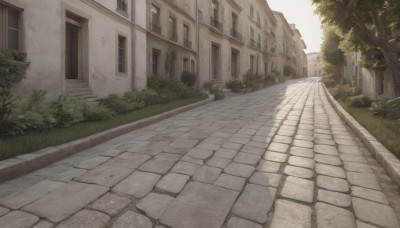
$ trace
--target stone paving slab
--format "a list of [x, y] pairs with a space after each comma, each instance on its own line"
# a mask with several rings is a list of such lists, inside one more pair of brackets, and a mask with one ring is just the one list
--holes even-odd
[[127, 198], [118, 195], [112, 194], [107, 194], [102, 197], [89, 206], [88, 208], [105, 213], [112, 217], [117, 215], [119, 213], [131, 203], [131, 200]]
[[166, 211], [162, 216], [160, 220], [162, 224], [165, 224], [172, 227], [183, 228], [181, 227], [201, 228], [205, 227], [212, 228], [219, 228], [223, 223], [238, 195], [238, 192], [207, 184], [196, 182], [190, 182], [181, 193], [170, 205]]
[[173, 197], [166, 195], [159, 194], [155, 193], [150, 193], [139, 202], [136, 205], [137, 208], [142, 211], [148, 216], [153, 219], [159, 219], [174, 199]]
[[25, 228], [30, 227], [38, 221], [39, 221], [39, 217], [20, 211], [13, 211], [4, 216], [0, 218], [0, 227], [5, 228]]
[[138, 171], [135, 171], [128, 177], [121, 182], [112, 189], [112, 191], [119, 193], [121, 193], [132, 196], [136, 198], [141, 198], [148, 194], [148, 193], [152, 191], [153, 187], [154, 187], [161, 177], [161, 176], [157, 174]]
[[56, 227], [57, 228], [73, 228], [71, 227], [78, 228], [102, 228], [106, 227], [107, 224], [110, 219], [111, 218], [107, 215], [100, 212], [89, 210], [82, 210]]
[[311, 217], [312, 211], [310, 207], [289, 201], [285, 200], [278, 200], [275, 204], [276, 208], [274, 214], [270, 228], [311, 228]]
[[291, 199], [311, 203], [313, 202], [313, 196], [314, 184], [312, 181], [290, 176], [286, 178], [284, 186], [281, 193], [281, 196]]
[[316, 208], [317, 218], [317, 224], [318, 228], [357, 228], [356, 222], [354, 216], [350, 211], [337, 207], [322, 203], [317, 203], [315, 207]]
[[65, 183], [59, 182], [54, 181], [44, 180], [32, 186], [17, 192], [9, 195], [0, 199], [0, 205], [4, 206], [8, 208], [16, 210], [32, 202], [61, 187], [65, 185]]
[[369, 223], [371, 223], [379, 226], [396, 228], [400, 227], [395, 214], [392, 208], [386, 205], [381, 204], [373, 202], [358, 198], [353, 197], [352, 200], [356, 216], [360, 219]]
[[112, 224], [111, 228], [125, 228], [129, 227], [140, 228], [152, 228], [153, 225], [150, 219], [142, 215], [132, 211], [127, 211], [121, 216]]
[[90, 203], [94, 201], [109, 190], [108, 188], [100, 186], [81, 183], [75, 182], [71, 182], [66, 185], [28, 205], [23, 208], [24, 211], [34, 214], [53, 222], [59, 222], [63, 220], [69, 216], [75, 213]]
[[268, 214], [273, 204], [276, 193], [276, 189], [275, 188], [260, 186], [261, 185], [248, 184], [243, 192], [235, 204], [232, 210], [232, 213], [248, 220], [260, 223], [265, 223], [268, 218]]

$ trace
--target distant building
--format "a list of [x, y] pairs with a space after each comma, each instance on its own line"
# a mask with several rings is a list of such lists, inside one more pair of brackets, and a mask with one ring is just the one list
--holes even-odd
[[321, 75], [323, 67], [321, 61], [320, 53], [309, 53], [308, 55], [307, 53], [308, 69], [308, 77], [321, 77]]

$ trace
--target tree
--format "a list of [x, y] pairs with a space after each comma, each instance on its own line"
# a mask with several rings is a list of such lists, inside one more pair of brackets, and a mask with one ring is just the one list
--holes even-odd
[[334, 68], [335, 70], [335, 76], [336, 74], [335, 80], [336, 82], [340, 82], [342, 81], [342, 77], [344, 65], [344, 55], [343, 51], [339, 49], [339, 46], [342, 39], [336, 33], [332, 27], [326, 26], [324, 28], [324, 38], [323, 42], [321, 46], [321, 54], [322, 62], [325, 68]]
[[396, 49], [389, 43], [390, 39], [396, 38], [398, 29], [400, 29], [400, 15], [399, 17], [400, 4], [400, 0], [312, 0], [314, 5], [316, 5], [316, 12], [321, 16], [323, 24], [334, 26], [344, 37], [351, 35], [353, 39], [347, 40], [354, 43], [356, 47], [358, 44], [367, 43], [375, 45], [382, 52], [387, 67], [390, 71], [394, 84], [393, 84], [395, 96], [400, 96], [400, 63]]

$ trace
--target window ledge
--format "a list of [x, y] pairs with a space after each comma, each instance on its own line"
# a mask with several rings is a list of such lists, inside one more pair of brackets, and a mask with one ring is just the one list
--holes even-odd
[[128, 12], [123, 10], [119, 8], [117, 8], [116, 11], [122, 15], [127, 18], [129, 18], [129, 16]]

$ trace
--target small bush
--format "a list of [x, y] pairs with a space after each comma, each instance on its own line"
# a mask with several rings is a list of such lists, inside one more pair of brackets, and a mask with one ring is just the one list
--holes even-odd
[[138, 93], [139, 98], [145, 105], [164, 104], [168, 102], [169, 102], [170, 98], [168, 94], [164, 93], [160, 93], [152, 89], [146, 89], [148, 90], [144, 90]]
[[370, 107], [372, 102], [370, 98], [367, 96], [363, 95], [359, 95], [357, 96], [349, 97], [347, 101], [347, 102], [350, 107]]
[[268, 86], [274, 84], [275, 82], [275, 77], [272, 75], [268, 75], [264, 77], [264, 86]]
[[83, 111], [84, 107], [84, 103], [82, 101], [74, 99], [70, 97], [65, 96], [60, 96], [52, 105], [53, 110], [54, 108], [54, 116], [56, 120], [56, 126], [59, 127], [68, 127], [76, 123], [81, 122], [84, 120]]
[[213, 87], [212, 89], [211, 87], [210, 93], [214, 95], [214, 100], [221, 100], [225, 98], [225, 95], [223, 91], [218, 88]]
[[335, 87], [332, 91], [332, 95], [336, 100], [345, 101], [348, 97], [352, 96], [356, 96], [360, 94], [360, 90], [356, 87], [351, 87], [350, 85], [344, 84], [339, 84], [335, 86]]
[[210, 91], [213, 86], [213, 83], [211, 82], [205, 82], [204, 84], [203, 82], [202, 88], [206, 90]]
[[261, 88], [263, 84], [263, 77], [260, 75], [254, 74], [250, 71], [248, 71], [244, 76], [243, 84], [244, 84], [246, 88], [251, 88], [253, 92], [254, 91]]
[[374, 115], [380, 115], [388, 118], [395, 119], [400, 119], [400, 97], [398, 97], [393, 99], [385, 98], [384, 98], [373, 103], [371, 108], [370, 109]]
[[0, 89], [9, 89], [13, 87], [25, 77], [27, 68], [30, 64], [26, 62], [26, 54], [24, 53], [13, 50], [8, 51], [0, 52]]
[[131, 111], [135, 110], [136, 107], [135, 104], [129, 103], [122, 98], [115, 94], [112, 94], [107, 97], [108, 98], [102, 99], [100, 101], [100, 105], [102, 105], [116, 112], [117, 113], [127, 113]]
[[187, 71], [183, 71], [181, 77], [181, 82], [187, 86], [189, 87], [193, 87], [196, 83], [197, 78], [195, 74]]
[[143, 98], [140, 94], [140, 93], [132, 91], [131, 91], [124, 93], [123, 99], [127, 102], [131, 104], [134, 104], [135, 108], [136, 109], [140, 109], [144, 107], [145, 105]]
[[149, 78], [148, 79], [148, 88], [150, 89], [158, 92], [160, 96], [160, 98], [164, 97], [168, 98], [166, 99], [168, 100], [163, 102], [165, 103], [169, 101], [178, 99], [179, 98], [189, 98], [201, 94], [197, 91], [193, 89], [188, 87], [184, 84], [181, 82], [171, 79], [164, 78], [158, 77], [151, 77]]
[[56, 126], [59, 127], [68, 127], [76, 123], [82, 122], [84, 119], [83, 112], [84, 108], [84, 104], [82, 101], [74, 99], [70, 97], [65, 96], [60, 96], [52, 105], [53, 110], [54, 108], [54, 116], [56, 120]]
[[232, 92], [238, 93], [242, 91], [244, 87], [243, 83], [241, 81], [233, 80], [235, 81], [230, 81], [226, 83], [227, 88], [232, 90]]
[[104, 106], [100, 105], [98, 106], [87, 106], [84, 111], [84, 115], [86, 120], [89, 121], [101, 121], [109, 119], [110, 119], [117, 114], [116, 113], [110, 109]]

